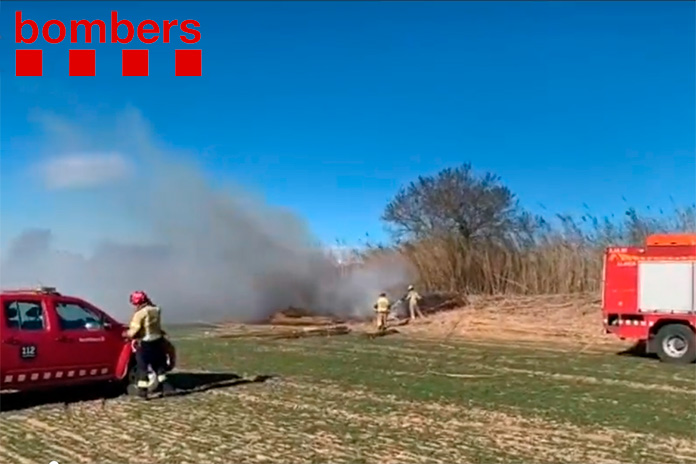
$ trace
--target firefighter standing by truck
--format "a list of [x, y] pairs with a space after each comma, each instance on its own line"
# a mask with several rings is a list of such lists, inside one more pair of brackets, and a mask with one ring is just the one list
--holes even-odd
[[373, 306], [374, 309], [377, 314], [376, 321], [377, 329], [380, 333], [386, 330], [386, 325], [388, 316], [391, 308], [391, 304], [387, 297], [385, 292], [381, 292], [376, 302]]
[[167, 366], [164, 333], [161, 324], [161, 309], [152, 302], [144, 291], [135, 291], [130, 296], [130, 302], [134, 307], [135, 311], [130, 322], [127, 337], [136, 340], [137, 386], [139, 397], [146, 398], [150, 386], [148, 369], [150, 366], [157, 376], [157, 380], [165, 394], [173, 390], [166, 376]]

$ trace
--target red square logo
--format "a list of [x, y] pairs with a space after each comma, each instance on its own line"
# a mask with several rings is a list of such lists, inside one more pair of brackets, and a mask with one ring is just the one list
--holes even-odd
[[148, 49], [142, 50], [122, 50], [122, 76], [148, 76], [149, 71], [148, 56]]
[[95, 76], [95, 50], [83, 50], [71, 49], [69, 52], [69, 76]]
[[42, 50], [25, 50], [16, 49], [16, 76], [42, 76]]
[[175, 52], [175, 76], [202, 76], [202, 50], [178, 49]]

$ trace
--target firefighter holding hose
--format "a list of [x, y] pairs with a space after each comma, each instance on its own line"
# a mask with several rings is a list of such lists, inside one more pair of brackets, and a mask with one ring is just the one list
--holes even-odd
[[413, 285], [409, 285], [406, 294], [402, 299], [408, 303], [409, 313], [411, 321], [415, 320], [418, 317], [423, 318], [424, 316], [419, 306], [419, 302], [422, 298], [420, 294], [415, 290]]
[[161, 325], [161, 309], [153, 303], [144, 291], [136, 291], [130, 294], [130, 302], [134, 307], [134, 312], [129, 325], [127, 336], [132, 339], [136, 340], [136, 359], [138, 375], [137, 386], [139, 396], [146, 399], [150, 385], [148, 373], [148, 368], [152, 368], [162, 389], [165, 394], [173, 390], [167, 379], [167, 355], [165, 347], [164, 332]]

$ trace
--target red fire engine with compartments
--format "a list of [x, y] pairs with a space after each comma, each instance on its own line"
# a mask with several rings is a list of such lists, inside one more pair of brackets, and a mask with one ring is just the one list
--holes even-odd
[[648, 353], [657, 354], [662, 361], [676, 363], [690, 363], [696, 361], [696, 234], [656, 234], [648, 237], [645, 246], [610, 247], [605, 252], [602, 303], [605, 331], [620, 338], [644, 342]]

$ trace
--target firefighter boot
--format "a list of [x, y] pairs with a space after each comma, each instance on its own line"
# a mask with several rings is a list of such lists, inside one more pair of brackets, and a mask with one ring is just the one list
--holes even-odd
[[139, 380], [136, 385], [137, 391], [137, 396], [142, 399], [147, 400], [148, 398], [148, 391], [149, 385], [148, 381], [144, 380]]
[[173, 386], [169, 381], [166, 375], [167, 374], [162, 374], [158, 376], [159, 388], [160, 389], [161, 389], [162, 396], [167, 396], [173, 393], [174, 393], [175, 390]]

